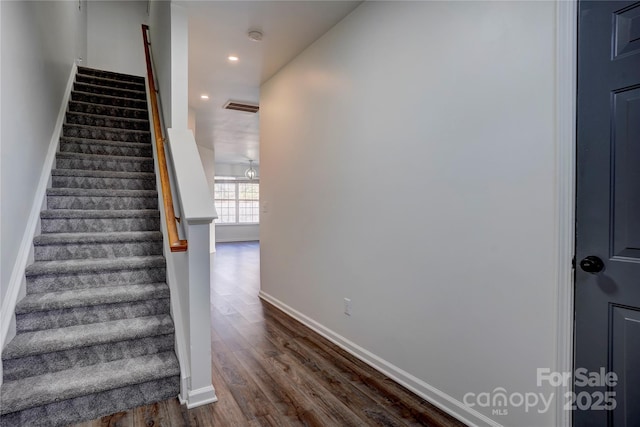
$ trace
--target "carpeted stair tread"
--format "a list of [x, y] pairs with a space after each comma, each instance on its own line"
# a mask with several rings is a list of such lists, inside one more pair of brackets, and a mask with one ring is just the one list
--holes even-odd
[[70, 124], [91, 126], [114, 130], [130, 130], [149, 131], [149, 123], [148, 119], [140, 119], [115, 117], [108, 115], [102, 115], [68, 111], [66, 114], [66, 124]]
[[160, 214], [158, 209], [120, 210], [89, 210], [67, 209], [55, 209], [51, 210], [45, 210], [41, 212], [41, 219], [88, 219], [92, 218], [97, 219], [124, 218], [140, 217], [147, 218], [159, 218]]
[[73, 188], [96, 189], [111, 189], [134, 190], [152, 190], [156, 188], [156, 179], [151, 179], [123, 177], [121, 178], [86, 176], [78, 175], [74, 176], [70, 175], [52, 175], [52, 188]]
[[[87, 395], [11, 413], [0, 417], [0, 427], [26, 426], [33, 427], [63, 427], [80, 422], [99, 418], [137, 407], [152, 404], [175, 397], [179, 394], [180, 376], [176, 375], [158, 380]], [[110, 417], [110, 425], [121, 425], [117, 420], [118, 416]]]
[[140, 148], [151, 148], [150, 143], [145, 142], [141, 142], [102, 140], [93, 139], [89, 140], [82, 138], [64, 136], [60, 138], [60, 143], [88, 143], [98, 145], [105, 145], [121, 147]]
[[148, 284], [130, 284], [119, 286], [92, 288], [67, 291], [51, 292], [27, 295], [16, 305], [16, 314], [21, 314], [40, 311], [66, 309], [68, 308], [136, 301], [155, 298], [165, 298], [169, 297], [169, 289], [166, 283], [150, 283]]
[[39, 354], [62, 351], [74, 348], [86, 347], [113, 342], [165, 334], [174, 333], [173, 322], [169, 314], [118, 320], [106, 322], [88, 324], [17, 334], [14, 338], [5, 348], [2, 355], [3, 360], [12, 359]]
[[92, 273], [128, 269], [126, 270], [148, 268], [163, 268], [165, 264], [164, 256], [156, 255], [154, 256], [126, 257], [110, 259], [93, 259], [46, 261], [41, 261], [35, 262], [26, 268], [26, 274], [27, 278], [35, 276], [86, 273]]
[[76, 100], [72, 100], [69, 104], [69, 111], [79, 112], [109, 116], [126, 118], [149, 119], [149, 114], [147, 108], [139, 108], [112, 106], [102, 104], [98, 104]]
[[90, 140], [79, 138], [61, 138], [59, 149], [59, 153], [77, 153], [99, 155], [107, 155], [129, 157], [146, 157], [151, 158], [153, 153], [151, 144], [145, 143], [130, 142], [124, 143], [119, 141], [99, 140]]
[[126, 190], [104, 189], [64, 188], [52, 188], [47, 191], [47, 206], [52, 209], [103, 209], [107, 210], [134, 209], [157, 209], [158, 205], [157, 190]]
[[[104, 304], [90, 305], [61, 309], [32, 312], [21, 314], [16, 314], [16, 330], [17, 334], [71, 327], [76, 326], [102, 323], [120, 320], [162, 315], [170, 313], [170, 298], [156, 298], [151, 299]], [[83, 347], [86, 355], [90, 349]]]
[[115, 147], [142, 148], [151, 148], [151, 144], [147, 142], [123, 141], [113, 141], [106, 139], [95, 139], [77, 138], [70, 136], [64, 136], [60, 138], [60, 144], [73, 143], [79, 144], [104, 145], [109, 145]]
[[128, 89], [141, 91], [145, 91], [145, 84], [142, 82], [134, 82], [115, 79], [111, 78], [79, 73], [76, 76], [76, 81], [83, 83], [87, 83], [102, 86], [114, 88]]
[[131, 172], [154, 172], [154, 163], [152, 157], [140, 157], [116, 155], [95, 154], [91, 154], [71, 152], [58, 152], [56, 156], [56, 167], [59, 169], [73, 169], [96, 170], [110, 171]]
[[58, 233], [73, 232], [77, 233], [92, 232], [150, 231], [160, 230], [160, 213], [157, 209], [119, 210], [92, 210], [58, 209], [47, 210], [41, 212], [41, 228], [43, 233]]
[[28, 294], [101, 287], [118, 286], [130, 284], [140, 284], [166, 281], [166, 269], [163, 265], [153, 267], [131, 268], [125, 268], [114, 270], [109, 270], [38, 275], [27, 277], [26, 289]]
[[74, 398], [80, 396], [179, 375], [179, 366], [174, 352], [167, 352], [157, 354], [108, 362], [24, 379], [16, 381], [10, 381], [3, 384], [1, 401], [2, 405], [2, 414], [20, 411], [28, 408]]
[[67, 196], [90, 197], [144, 197], [146, 198], [151, 197], [157, 197], [157, 190], [122, 190], [100, 189], [89, 189], [67, 188], [51, 188], [47, 190], [47, 195], [52, 196]]
[[158, 241], [162, 241], [162, 233], [158, 231], [143, 231], [139, 232], [128, 232], [106, 233], [94, 232], [96, 233], [51, 233], [43, 234], [34, 238], [34, 246], [49, 245], [71, 243], [112, 243], [131, 242]]
[[[90, 129], [97, 128], [107, 130], [111, 130], [115, 132], [119, 132], [135, 134], [142, 134], [146, 135], [150, 133], [149, 130], [124, 129], [118, 128], [113, 128], [98, 126], [89, 125], [75, 124], [64, 124], [65, 127], [84, 128]], [[138, 142], [136, 141], [124, 141], [116, 140], [119, 142]]]
[[161, 255], [163, 251], [162, 242], [162, 234], [158, 231], [122, 231], [124, 232], [46, 233], [34, 238], [34, 253], [35, 261], [42, 261], [76, 259], [97, 258], [114, 258], [138, 256]]
[[52, 169], [52, 176], [82, 177], [106, 178], [127, 179], [134, 179], [153, 180], [155, 183], [155, 174], [150, 172], [131, 172], [109, 171], [78, 169]]
[[143, 162], [147, 163], [149, 162], [153, 163], [153, 159], [148, 157], [120, 156], [109, 155], [93, 154], [80, 153], [70, 152], [59, 152], [55, 155], [57, 159], [67, 159], [90, 160], [104, 162], [108, 161], [127, 162]]
[[52, 373], [78, 367], [94, 365], [121, 359], [137, 357], [165, 352], [174, 349], [175, 333], [166, 334], [115, 342], [66, 350], [60, 352], [46, 353], [14, 359], [3, 360], [3, 373], [5, 382], [18, 380], [24, 378]]
[[147, 130], [126, 129], [111, 127], [101, 127], [89, 125], [71, 124], [65, 123], [63, 126], [63, 134], [64, 136], [81, 138], [91, 140], [95, 139], [102, 140], [107, 140], [129, 142], [151, 143], [151, 133]]
[[[67, 157], [62, 155], [77, 154], [81, 153], [61, 153], [57, 156], [56, 163], [57, 169], [72, 169], [95, 170], [109, 171], [130, 172], [154, 172], [154, 163], [152, 158], [147, 158], [143, 159], [138, 157], [115, 156], [118, 157], [104, 160], [97, 158]], [[102, 154], [97, 154], [97, 156], [102, 156]]]
[[126, 81], [130, 81], [139, 83], [143, 85], [145, 81], [144, 77], [110, 71], [101, 70], [83, 66], [78, 68], [78, 74], [86, 75], [90, 75], [112, 79]]
[[146, 109], [146, 100], [138, 99], [124, 98], [102, 94], [74, 90], [71, 93], [71, 101], [79, 101], [110, 106], [131, 108], [136, 109]]
[[106, 94], [111, 96], [115, 96], [127, 99], [146, 100], [146, 92], [143, 90], [135, 90], [115, 88], [111, 87], [107, 87], [99, 85], [84, 83], [76, 81], [74, 84], [74, 90], [79, 91], [91, 93], [102, 94]]

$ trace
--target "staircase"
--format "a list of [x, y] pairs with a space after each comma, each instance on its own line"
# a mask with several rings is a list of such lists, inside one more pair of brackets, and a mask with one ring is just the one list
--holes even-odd
[[2, 351], [3, 382], [0, 394], [0, 426], [57, 426], [90, 419], [176, 396], [179, 390], [179, 366], [174, 351], [174, 328], [170, 313], [169, 289], [165, 282], [165, 265], [150, 135], [144, 78], [79, 67], [68, 109], [47, 199], [47, 209], [41, 213], [41, 235], [34, 239], [34, 263], [25, 269], [27, 295], [16, 306], [17, 335]]

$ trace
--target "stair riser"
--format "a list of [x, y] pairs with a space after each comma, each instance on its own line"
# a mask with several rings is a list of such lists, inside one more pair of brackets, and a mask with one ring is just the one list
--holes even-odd
[[64, 426], [80, 421], [98, 418], [102, 416], [119, 412], [129, 409], [176, 397], [179, 393], [180, 381], [180, 376], [173, 376], [167, 378], [93, 394], [50, 404], [5, 415], [0, 418], [0, 426], [4, 427], [27, 426], [57, 427]]
[[81, 74], [76, 74], [76, 82], [121, 89], [126, 89], [130, 90], [143, 91], [145, 90], [145, 85], [138, 83], [123, 81], [111, 79], [107, 79], [93, 76]]
[[149, 300], [81, 307], [67, 309], [36, 312], [16, 315], [16, 327], [18, 333], [57, 328], [132, 318], [165, 314], [169, 314], [170, 306], [169, 299], [149, 299]]
[[81, 348], [14, 359], [3, 360], [4, 381], [16, 380], [33, 376], [56, 372], [77, 367], [87, 366], [121, 359], [138, 357], [172, 350], [174, 343], [174, 334], [165, 334], [133, 340], [129, 340]]
[[113, 258], [137, 256], [162, 255], [163, 251], [162, 245], [162, 241], [146, 241], [142, 242], [95, 243], [73, 244], [64, 244], [35, 246], [34, 255], [36, 261], [64, 260], [69, 259], [106, 258]]
[[148, 121], [143, 121], [122, 119], [105, 116], [99, 116], [71, 113], [67, 113], [66, 118], [66, 124], [72, 124], [111, 128], [135, 130], [149, 131], [149, 125]]
[[128, 142], [149, 143], [151, 142], [151, 137], [149, 132], [122, 130], [111, 130], [107, 128], [91, 127], [87, 127], [69, 124], [65, 124], [63, 127], [63, 135], [66, 137], [71, 137], [87, 139], [105, 140], [112, 141]]
[[99, 219], [89, 218], [45, 218], [41, 219], [41, 228], [43, 233], [62, 233], [85, 232], [115, 232], [138, 231], [154, 231], [159, 230], [160, 224], [160, 217], [143, 217], [141, 218], [103, 218]]
[[69, 111], [101, 115], [105, 115], [115, 117], [141, 119], [149, 119], [148, 111], [147, 111], [146, 106], [142, 109], [133, 109], [97, 104], [90, 104], [72, 101], [69, 105]]
[[47, 198], [47, 207], [50, 209], [73, 209], [96, 210], [154, 209], [158, 209], [158, 202], [157, 197], [96, 197], [74, 196], [53, 196], [49, 195]]
[[123, 285], [128, 283], [133, 284], [154, 283], [166, 281], [165, 268], [147, 268], [145, 269], [123, 270], [110, 271], [91, 273], [76, 273], [53, 275], [27, 276], [26, 285], [27, 293], [53, 292], [58, 291], [89, 288], [107, 286]]
[[70, 169], [93, 170], [129, 172], [154, 172], [154, 167], [153, 160], [129, 160], [125, 159], [119, 160], [105, 160], [57, 158], [56, 161], [56, 167], [59, 169]]
[[132, 179], [110, 178], [80, 177], [58, 176], [52, 176], [52, 188], [73, 188], [96, 189], [136, 190], [156, 190], [156, 181], [151, 179]]
[[89, 93], [71, 92], [71, 101], [79, 101], [91, 103], [121, 107], [141, 109], [147, 109], [146, 101], [140, 100], [121, 98], [110, 97]]
[[91, 142], [87, 141], [61, 141], [60, 148], [60, 152], [68, 152], [88, 154], [99, 155], [129, 156], [140, 157], [152, 157], [152, 149], [151, 145], [147, 145], [139, 147], [122, 146], [102, 144], [94, 141]]
[[125, 98], [129, 99], [144, 100], [146, 99], [146, 93], [141, 91], [133, 91], [102, 86], [97, 86], [76, 82], [74, 84], [74, 90], [83, 92], [99, 94]]

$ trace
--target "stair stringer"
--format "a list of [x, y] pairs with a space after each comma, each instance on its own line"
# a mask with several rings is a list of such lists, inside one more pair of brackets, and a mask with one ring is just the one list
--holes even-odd
[[[34, 247], [33, 242], [34, 238], [40, 234], [40, 212], [46, 208], [46, 190], [51, 187], [51, 173], [55, 165], [55, 160], [59, 145], [67, 110], [77, 71], [77, 66], [74, 62], [71, 68], [67, 85], [64, 92], [56, 122], [54, 127], [46, 156], [41, 170], [41, 174], [29, 215], [27, 225], [21, 241], [16, 259], [11, 272], [8, 288], [0, 310], [0, 351], [16, 334], [15, 308], [18, 302], [26, 293], [26, 285], [25, 270], [27, 265], [33, 262]], [[0, 385], [3, 381], [2, 362], [0, 358]]]

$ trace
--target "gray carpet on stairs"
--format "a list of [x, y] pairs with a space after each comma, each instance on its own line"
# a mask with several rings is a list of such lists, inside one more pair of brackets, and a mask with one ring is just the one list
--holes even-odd
[[169, 289], [165, 282], [165, 260], [162, 254], [162, 240], [144, 81], [141, 77], [79, 67], [72, 93], [47, 197], [47, 207], [41, 214], [41, 235], [34, 239], [34, 261], [25, 271], [27, 294], [16, 306], [16, 336], [2, 350], [3, 384], [0, 390], [0, 426], [60, 426], [90, 419], [176, 396], [179, 391], [179, 366], [174, 350], [174, 327], [170, 314]]

